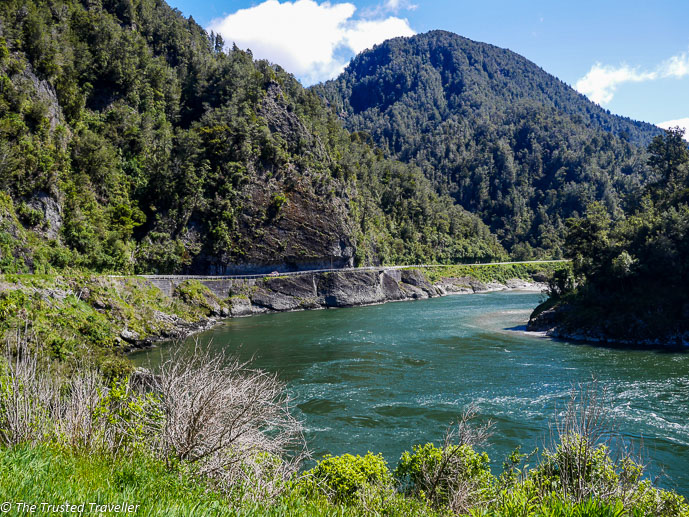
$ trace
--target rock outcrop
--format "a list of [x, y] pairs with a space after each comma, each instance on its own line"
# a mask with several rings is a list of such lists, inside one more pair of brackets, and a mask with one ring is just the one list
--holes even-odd
[[[642, 337], [641, 333], [636, 335], [632, 332], [628, 335], [622, 335], [612, 332], [604, 319], [587, 321], [577, 318], [577, 308], [567, 303], [559, 303], [548, 300], [538, 307], [533, 312], [526, 327], [527, 331], [540, 332], [550, 337], [566, 340], [606, 346], [620, 347], [672, 349], [686, 350], [689, 346], [689, 332], [680, 330], [671, 330], [663, 334], [659, 334], [652, 337]], [[638, 324], [644, 324], [640, 320]]]
[[[341, 307], [350, 307], [377, 304], [386, 302], [429, 298], [439, 296], [445, 293], [431, 284], [418, 270], [383, 270], [370, 271], [351, 271], [320, 273], [296, 276], [274, 277], [252, 280], [235, 280], [228, 287], [228, 293], [216, 293], [216, 295], [225, 295], [231, 300], [231, 316], [240, 316], [268, 312], [274, 312]], [[211, 288], [210, 282], [205, 284]]]
[[166, 318], [167, 330], [158, 336], [141, 340], [127, 333], [119, 337], [133, 347], [147, 347], [160, 340], [178, 339], [210, 328], [221, 319], [229, 317], [240, 317], [266, 313], [363, 306], [396, 301], [416, 300], [456, 294], [474, 293], [513, 289], [541, 289], [543, 284], [516, 279], [508, 280], [504, 284], [495, 282], [483, 283], [472, 277], [452, 278], [442, 277], [434, 286], [420, 269], [391, 269], [381, 268], [368, 270], [348, 270], [250, 278], [169, 276], [147, 276], [146, 281], [160, 290], [163, 296], [171, 297], [180, 296], [180, 285], [193, 279], [207, 288], [206, 301], [210, 298], [222, 301], [220, 308], [208, 303], [201, 303], [210, 313], [210, 317], [190, 323], [174, 316], [156, 313], [155, 319]]
[[58, 239], [63, 220], [62, 213], [62, 208], [60, 204], [48, 194], [39, 190], [27, 203], [28, 207], [39, 212], [43, 215], [43, 223], [41, 228], [34, 229], [38, 233], [48, 239]]
[[[371, 305], [395, 301], [424, 299], [452, 294], [460, 294], [512, 289], [539, 289], [542, 285], [516, 279], [508, 280], [505, 284], [493, 282], [484, 283], [470, 277], [456, 278], [443, 278], [434, 286], [420, 269], [382, 269], [355, 271], [349, 270], [247, 279], [197, 277], [198, 281], [206, 287], [219, 299], [228, 301], [229, 315], [233, 317], [263, 313]], [[148, 281], [157, 287], [166, 295], [171, 295], [179, 284], [188, 277], [149, 277]]]

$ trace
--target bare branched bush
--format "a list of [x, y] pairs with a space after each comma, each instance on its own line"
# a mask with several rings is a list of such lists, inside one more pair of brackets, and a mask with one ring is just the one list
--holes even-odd
[[27, 442], [36, 443], [44, 440], [51, 430], [51, 415], [57, 404], [55, 393], [60, 390], [51, 372], [41, 371], [36, 355], [31, 353], [25, 341], [19, 340], [16, 344], [16, 349], [12, 350], [10, 344], [6, 344], [4, 362], [0, 367], [0, 443], [7, 445], [15, 445]]
[[584, 437], [587, 442], [594, 445], [603, 442], [608, 443], [614, 433], [613, 424], [611, 417], [611, 401], [607, 386], [600, 386], [596, 380], [588, 384], [579, 384], [571, 388], [563, 416], [555, 423], [558, 438], [569, 436], [574, 434]]
[[152, 398], [134, 393], [124, 381], [117, 384], [107, 385], [99, 371], [77, 364], [67, 376], [56, 367], [56, 363], [43, 359], [28, 344], [33, 341], [24, 336], [7, 342], [4, 353], [0, 358], [0, 445], [16, 445], [22, 443], [57, 443], [88, 450], [107, 450], [116, 453], [131, 450], [134, 445], [138, 447], [155, 432], [156, 420], [155, 402]]
[[429, 444], [414, 447], [414, 454], [404, 453], [396, 470], [395, 474], [406, 487], [406, 493], [415, 493], [432, 504], [436, 508], [447, 506], [456, 514], [465, 513], [477, 504], [485, 503], [489, 497], [491, 478], [487, 455], [475, 452], [474, 448], [483, 444], [490, 438], [494, 424], [491, 420], [481, 425], [473, 423], [479, 411], [473, 404], [466, 408], [455, 424], [450, 426], [446, 432], [442, 448]]
[[8, 344], [0, 361], [0, 444], [13, 445], [24, 443], [60, 443], [75, 448], [123, 453], [145, 450], [165, 459], [169, 465], [180, 463], [189, 465], [199, 474], [214, 479], [221, 488], [230, 490], [240, 484], [244, 485], [243, 493], [252, 496], [270, 497], [277, 494], [296, 471], [305, 453], [301, 424], [292, 416], [286, 391], [275, 375], [248, 368], [246, 364], [196, 348], [190, 355], [175, 351], [160, 367], [158, 373], [130, 383], [126, 378], [106, 383], [101, 373], [83, 364], [74, 365], [68, 375], [62, 375], [50, 360], [42, 360], [28, 345], [29, 340], [18, 337]]
[[461, 449], [471, 448], [472, 453], [475, 447], [483, 446], [493, 433], [494, 421], [489, 421], [483, 424], [476, 424], [475, 420], [478, 414], [478, 407], [471, 403], [464, 411], [454, 426], [449, 427], [444, 440], [444, 459], [432, 478], [434, 492], [441, 483], [448, 483], [448, 507], [456, 514], [463, 514], [469, 512], [477, 503], [485, 498], [486, 480], [481, 471], [480, 461], [481, 455], [477, 454], [472, 458], [470, 454], [460, 453]]
[[72, 447], [79, 448], [90, 448], [94, 442], [97, 432], [97, 425], [93, 416], [105, 388], [100, 377], [96, 371], [79, 371], [74, 374], [70, 380], [66, 395], [58, 399], [55, 414], [56, 418], [54, 422], [57, 435], [65, 442]]
[[591, 499], [606, 501], [619, 500], [626, 502], [632, 497], [639, 497], [640, 480], [645, 468], [634, 455], [618, 431], [611, 417], [612, 405], [608, 390], [594, 379], [592, 383], [575, 385], [571, 390], [566, 407], [551, 430], [551, 446], [545, 450], [540, 470], [553, 480], [564, 497], [577, 503]]
[[445, 445], [453, 444], [461, 446], [466, 445], [470, 446], [474, 448], [484, 445], [492, 436], [495, 423], [491, 419], [482, 424], [477, 424], [475, 421], [478, 415], [478, 406], [472, 403], [468, 405], [458, 419], [454, 426], [450, 426], [446, 433], [445, 440]]
[[201, 474], [211, 477], [227, 488], [248, 481], [266, 495], [275, 493], [281, 480], [285, 480], [297, 470], [304, 448], [301, 423], [290, 413], [289, 399], [283, 385], [274, 375], [249, 368], [235, 359], [230, 359], [221, 354], [212, 356], [197, 345], [191, 355], [176, 351], [158, 368], [155, 376], [154, 389], [160, 396], [164, 422], [160, 438], [160, 450], [168, 461], [177, 460], [193, 464]]

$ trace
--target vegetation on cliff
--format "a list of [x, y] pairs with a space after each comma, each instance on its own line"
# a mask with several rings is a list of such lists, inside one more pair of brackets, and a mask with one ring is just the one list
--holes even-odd
[[339, 78], [313, 88], [339, 113], [347, 129], [364, 132], [392, 156], [420, 167], [438, 191], [450, 195], [464, 208], [481, 216], [515, 257], [526, 259], [536, 256], [561, 256], [565, 218], [581, 215], [589, 203], [599, 200], [610, 214], [619, 208], [622, 197], [647, 177], [643, 147], [662, 131], [654, 126], [613, 115], [524, 58], [512, 52], [443, 31], [434, 31], [409, 38], [394, 38], [356, 56]]
[[228, 314], [228, 301], [218, 299], [209, 289], [194, 281], [182, 282], [169, 297], [140, 277], [109, 278], [101, 276], [72, 274], [68, 275], [0, 275], [0, 341], [4, 346], [14, 348], [20, 340], [29, 344], [34, 351], [44, 357], [69, 365], [87, 362], [108, 378], [130, 372], [133, 365], [123, 356], [124, 352], [150, 340], [181, 338], [196, 330], [206, 328], [213, 318]]
[[561, 334], [615, 341], [673, 343], [678, 345], [689, 341], [689, 265], [686, 260], [689, 255], [689, 150], [680, 129], [674, 128], [655, 138], [649, 146], [649, 164], [654, 174], [646, 187], [626, 201], [626, 211], [613, 217], [599, 204], [590, 205], [585, 217], [568, 221], [565, 242], [566, 253], [573, 259], [573, 276], [564, 273], [555, 278], [551, 291], [552, 298], [536, 311], [531, 323], [533, 327], [556, 328]]
[[571, 269], [571, 263], [564, 261], [559, 262], [539, 262], [511, 264], [453, 265], [455, 266], [426, 268], [422, 270], [433, 284], [443, 278], [471, 278], [486, 283], [500, 283], [504, 284], [510, 280], [517, 279], [533, 282], [546, 283], [557, 274], [562, 275], [561, 271]]
[[505, 252], [484, 224], [445, 196], [438, 196], [418, 167], [387, 159], [361, 135], [349, 134], [316, 94], [305, 89], [279, 66], [253, 60], [251, 54], [235, 48], [225, 51], [221, 37], [207, 34], [199, 25], [158, 0], [98, 0], [9, 0], [0, 4], [0, 216], [0, 266], [3, 272], [46, 272], [75, 268], [126, 273], [195, 271], [224, 272], [233, 264], [240, 268], [266, 264], [323, 265], [479, 260], [503, 257]]

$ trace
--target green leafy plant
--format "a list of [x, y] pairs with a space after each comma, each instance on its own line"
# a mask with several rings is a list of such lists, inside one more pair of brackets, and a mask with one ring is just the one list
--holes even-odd
[[442, 448], [430, 443], [414, 446], [413, 452], [403, 452], [394, 474], [404, 493], [418, 497], [437, 508], [446, 506], [457, 512], [465, 512], [475, 506], [484, 506], [495, 491], [495, 479], [490, 470], [488, 454], [477, 453], [473, 447], [485, 442], [490, 434], [491, 422], [478, 426], [473, 426], [470, 421], [475, 418], [477, 411], [476, 406], [469, 406], [462, 415], [455, 426], [451, 426], [448, 430]]
[[353, 503], [358, 495], [369, 486], [387, 487], [391, 484], [392, 478], [386, 462], [380, 454], [376, 455], [370, 452], [364, 456], [347, 454], [339, 456], [326, 455], [315, 467], [304, 474], [305, 485], [308, 489], [325, 494], [330, 500], [336, 503]]

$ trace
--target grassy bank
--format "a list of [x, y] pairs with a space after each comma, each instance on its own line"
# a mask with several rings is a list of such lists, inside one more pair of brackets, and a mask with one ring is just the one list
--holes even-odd
[[138, 277], [113, 277], [77, 274], [69, 275], [5, 275], [0, 276], [0, 340], [12, 342], [18, 332], [51, 358], [69, 362], [88, 358], [107, 368], [121, 368], [124, 364], [121, 353], [133, 342], [153, 337], [166, 336], [174, 337], [187, 326], [191, 326], [213, 315], [223, 304], [198, 282], [189, 281], [180, 285], [170, 297], [163, 295], [160, 290]]
[[[163, 515], [185, 517], [192, 515], [230, 515], [228, 501], [223, 495], [213, 491], [209, 485], [198, 480], [186, 473], [171, 471], [162, 463], [145, 454], [122, 456], [89, 453], [48, 445], [22, 445], [0, 450], [0, 481], [3, 501], [46, 502], [57, 505], [68, 501], [72, 504], [85, 503], [85, 513], [99, 515], [98, 510], [89, 503], [101, 505], [126, 503], [139, 506], [134, 515]], [[48, 512], [36, 511], [40, 515]]]
[[471, 278], [486, 283], [494, 282], [503, 283], [511, 279], [517, 279], [529, 281], [545, 282], [557, 271], [570, 268], [570, 262], [535, 262], [531, 263], [507, 264], [463, 265], [456, 265], [422, 269], [431, 282], [435, 283], [444, 278]]

